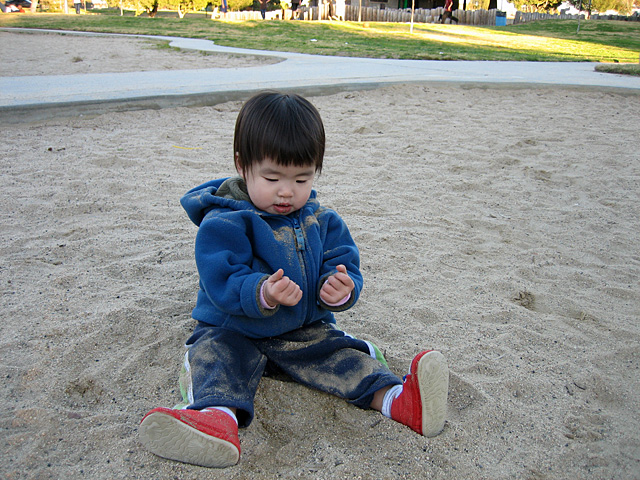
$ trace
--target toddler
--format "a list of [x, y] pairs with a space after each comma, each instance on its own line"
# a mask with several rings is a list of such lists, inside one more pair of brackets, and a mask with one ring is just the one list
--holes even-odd
[[277, 369], [299, 383], [336, 395], [361, 408], [371, 408], [425, 436], [436, 436], [444, 427], [448, 388], [448, 368], [443, 355], [435, 351], [422, 351], [413, 360], [404, 381], [391, 372], [376, 345], [347, 335], [336, 327], [334, 313], [350, 309], [358, 300], [364, 282], [359, 267], [359, 252], [344, 221], [335, 211], [320, 205], [313, 187], [314, 177], [321, 172], [325, 147], [325, 132], [319, 113], [311, 103], [299, 96], [265, 91], [246, 101], [237, 118], [234, 138], [235, 166], [238, 176], [210, 181], [189, 191], [180, 201], [192, 221], [199, 227], [194, 248], [200, 286], [192, 316], [198, 323], [188, 341], [181, 377], [182, 403], [173, 408], [154, 408], [143, 419], [139, 428], [140, 441], [152, 452], [165, 458], [208, 467], [228, 467], [240, 461], [239, 427], [248, 427], [254, 416], [254, 396], [265, 369]]

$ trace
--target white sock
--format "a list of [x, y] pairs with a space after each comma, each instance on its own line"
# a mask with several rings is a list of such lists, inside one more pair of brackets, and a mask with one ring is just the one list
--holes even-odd
[[385, 394], [383, 401], [381, 412], [385, 417], [391, 418], [391, 406], [394, 400], [401, 394], [403, 389], [403, 385], [395, 385], [388, 390]]
[[236, 416], [232, 410], [227, 407], [217, 406], [213, 406], [215, 407], [207, 407], [201, 411], [205, 411], [215, 409], [223, 412], [228, 414], [228, 415], [232, 417], [236, 424], [238, 424], [238, 421]]

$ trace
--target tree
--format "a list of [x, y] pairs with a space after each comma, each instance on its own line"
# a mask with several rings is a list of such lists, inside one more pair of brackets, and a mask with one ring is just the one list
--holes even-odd
[[490, 0], [470, 0], [466, 2], [466, 6], [460, 7], [464, 10], [488, 10]]
[[[136, 3], [140, 6], [145, 10], [149, 17], [154, 17], [157, 13], [159, 6], [159, 0], [141, 0]], [[136, 8], [136, 12], [140, 9]]]
[[[254, 3], [253, 0], [228, 0], [228, 9], [231, 11], [237, 11], [246, 10], [253, 6]], [[221, 7], [221, 0], [209, 0], [206, 4], [210, 4], [214, 7]]]
[[165, 0], [166, 4], [169, 9], [178, 11], [179, 18], [183, 18], [186, 13], [190, 11], [199, 11], [204, 9], [210, 3], [209, 0]]
[[150, 17], [155, 17], [160, 5], [159, 4], [159, 0], [118, 0], [117, 3], [113, 0], [107, 0], [110, 6], [117, 4], [121, 9], [131, 9], [136, 11], [136, 15], [140, 15], [142, 12], [146, 12]]
[[[110, 6], [118, 6], [122, 9], [132, 9], [136, 11], [136, 15], [146, 12], [150, 17], [154, 17], [159, 9], [164, 9], [176, 11], [181, 19], [188, 12], [201, 11], [210, 5], [214, 7], [220, 6], [222, 0], [107, 0]], [[228, 0], [229, 10], [239, 10], [248, 8], [253, 4], [253, 0]]]
[[589, 0], [582, 0], [582, 4], [580, 6], [580, 0], [567, 0], [574, 6], [590, 13], [593, 11], [603, 13], [609, 10], [614, 10], [623, 15], [628, 15], [633, 11], [634, 0], [591, 0], [590, 9], [589, 8]]
[[514, 5], [518, 10], [527, 11], [525, 10], [532, 11], [543, 13], [543, 12], [548, 13], [556, 9], [562, 2], [562, 0], [514, 0]]

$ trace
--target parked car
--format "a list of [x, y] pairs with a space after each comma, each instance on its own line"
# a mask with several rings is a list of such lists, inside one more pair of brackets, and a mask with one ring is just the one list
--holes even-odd
[[17, 12], [26, 10], [30, 9], [31, 5], [31, 0], [6, 0], [3, 10], [7, 12]]

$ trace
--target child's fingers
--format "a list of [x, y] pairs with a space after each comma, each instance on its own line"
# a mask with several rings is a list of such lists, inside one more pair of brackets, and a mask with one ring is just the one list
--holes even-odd
[[290, 296], [294, 294], [301, 289], [299, 287], [296, 283], [285, 277], [284, 279], [280, 280], [282, 291], [282, 293], [286, 296]]
[[335, 303], [339, 301], [346, 296], [336, 290], [332, 287], [325, 285], [325, 287], [321, 290], [320, 294], [320, 298], [326, 303], [330, 304]]
[[269, 277], [269, 282], [274, 283], [278, 281], [283, 278], [284, 273], [283, 269], [278, 269], [276, 272]]
[[328, 280], [323, 286], [321, 289], [321, 293], [326, 293], [324, 294], [330, 295], [334, 294], [337, 290], [336, 289]]
[[283, 293], [280, 303], [287, 306], [293, 306], [297, 304], [302, 297], [302, 291], [298, 288]]
[[336, 288], [340, 288], [340, 284], [350, 288], [354, 288], [354, 282], [347, 273], [338, 272], [328, 279], [327, 283]]
[[298, 285], [287, 277], [282, 277], [273, 284], [273, 294], [279, 303], [290, 306], [297, 304], [302, 296], [302, 291]]
[[[339, 300], [348, 294], [354, 288], [336, 277], [343, 274], [337, 274], [328, 279], [321, 289], [321, 299], [323, 295], [330, 298]], [[348, 276], [345, 275], [346, 280], [350, 280]]]
[[338, 273], [334, 274], [334, 278], [335, 277], [343, 283], [347, 285], [353, 285], [353, 282], [348, 274], [347, 269], [343, 264], [341, 264], [336, 267]]

